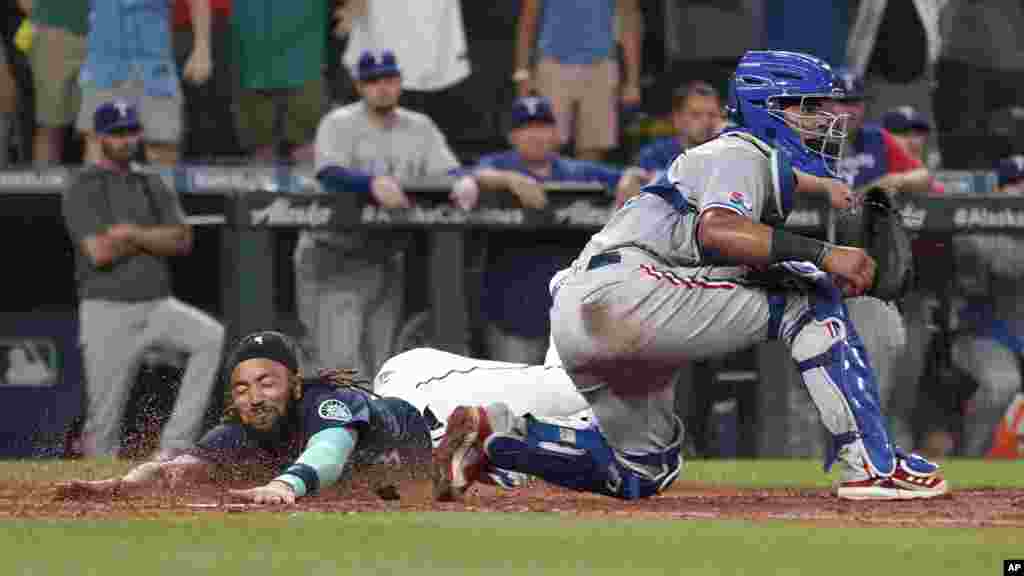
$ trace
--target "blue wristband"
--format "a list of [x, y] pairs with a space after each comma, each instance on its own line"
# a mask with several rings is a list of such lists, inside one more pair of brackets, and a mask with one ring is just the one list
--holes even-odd
[[[303, 482], [303, 488], [304, 494], [311, 494], [316, 493], [319, 487], [319, 476], [316, 470], [310, 465], [299, 463], [295, 463], [287, 468], [285, 472], [281, 477], [291, 476], [297, 478]], [[281, 480], [286, 482], [288, 480]]]

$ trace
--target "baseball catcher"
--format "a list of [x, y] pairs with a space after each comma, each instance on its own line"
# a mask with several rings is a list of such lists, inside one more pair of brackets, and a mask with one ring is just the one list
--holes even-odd
[[594, 421], [585, 426], [513, 412], [504, 404], [459, 406], [449, 416], [446, 433], [433, 457], [435, 497], [444, 500], [456, 499], [491, 466], [537, 476], [556, 485], [627, 499], [644, 498], [662, 492], [681, 473], [683, 425], [674, 413], [672, 377], [684, 363], [739, 350], [770, 338], [785, 342], [831, 438], [824, 467], [839, 463], [838, 497], [865, 500], [928, 498], [947, 493], [947, 485], [937, 465], [892, 445], [880, 407], [875, 375], [842, 298], [864, 294], [874, 283], [876, 262], [862, 249], [833, 245], [783, 230], [795, 193], [804, 193], [792, 169], [827, 180], [817, 191], [826, 194], [834, 208], [848, 209], [854, 197], [848, 186], [836, 180], [835, 161], [841, 154], [845, 118], [832, 108], [844, 90], [828, 64], [810, 55], [779, 51], [754, 51], [743, 55], [731, 82], [730, 102], [736, 127], [678, 156], [666, 172], [617, 211], [552, 288], [551, 335], [566, 371], [593, 411]]
[[[315, 493], [337, 482], [347, 464], [354, 462], [374, 463], [395, 456], [426, 462], [430, 449], [428, 428], [421, 414], [414, 406], [398, 398], [380, 397], [356, 385], [352, 370], [327, 370], [312, 378], [304, 378], [299, 370], [297, 346], [289, 337], [278, 332], [264, 331], [247, 335], [236, 345], [225, 366], [231, 401], [220, 424], [205, 434], [193, 449], [171, 460], [144, 462], [123, 476], [97, 481], [73, 481], [58, 487], [58, 497], [119, 496], [136, 489], [156, 486], [173, 487], [183, 482], [207, 479], [219, 468], [252, 464], [285, 465], [282, 473], [263, 486], [229, 492], [234, 498], [258, 504], [291, 504], [304, 495]], [[379, 496], [389, 499], [397, 497], [397, 488], [387, 475], [376, 486]]]

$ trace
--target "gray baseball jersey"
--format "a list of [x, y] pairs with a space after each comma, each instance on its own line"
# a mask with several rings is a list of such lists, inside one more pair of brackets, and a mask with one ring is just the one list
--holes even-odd
[[[632, 453], [664, 452], [679, 435], [670, 382], [675, 371], [687, 362], [739, 350], [774, 336], [791, 344], [800, 333], [799, 361], [814, 348], [828, 347], [845, 336], [845, 330], [814, 323], [816, 330], [806, 331], [809, 301], [805, 291], [789, 290], [783, 298], [771, 298], [767, 290], [747, 283], [747, 266], [710, 266], [697, 243], [697, 223], [703, 210], [725, 208], [757, 221], [779, 221], [780, 200], [772, 150], [754, 138], [738, 134], [724, 136], [685, 152], [674, 161], [665, 175], [666, 183], [627, 202], [590, 241], [569, 272], [559, 275], [553, 285], [552, 338], [575, 385], [590, 403], [603, 434], [614, 449]], [[804, 375], [810, 392], [821, 413], [825, 426], [836, 435], [858, 429], [843, 400], [822, 374]], [[634, 396], [612, 394], [610, 384], [624, 389], [643, 381], [652, 393]], [[808, 264], [804, 270], [819, 277], [823, 274]]]
[[[418, 112], [399, 108], [392, 124], [385, 127], [373, 124], [364, 102], [357, 102], [334, 110], [323, 118], [318, 128], [315, 143], [315, 167], [317, 171], [331, 165], [359, 171], [375, 176], [388, 175], [405, 182], [443, 174], [458, 166], [458, 161], [448, 145], [445, 137], [430, 118]], [[404, 246], [406, 236], [387, 231], [334, 233], [323, 231], [307, 233], [317, 247], [330, 250], [335, 255], [370, 260], [385, 258]]]
[[[348, 365], [370, 375], [390, 356], [400, 320], [404, 295], [404, 267], [399, 255], [408, 242], [409, 234], [389, 231], [332, 232], [324, 230], [303, 232], [295, 253], [297, 310], [307, 333], [306, 344], [319, 365]], [[388, 175], [405, 182], [445, 173], [459, 164], [434, 122], [424, 115], [399, 108], [392, 122], [385, 127], [372, 122], [365, 103], [359, 102], [334, 110], [321, 121], [315, 142], [316, 170], [333, 165], [374, 175]]]
[[591, 239], [581, 256], [584, 260], [597, 253], [625, 246], [638, 247], [658, 258], [665, 264], [673, 266], [698, 266], [704, 263], [696, 240], [696, 224], [700, 213], [711, 207], [727, 208], [757, 221], [761, 220], [767, 205], [772, 221], [777, 220], [775, 193], [770, 188], [772, 182], [770, 149], [752, 139], [738, 135], [718, 138], [683, 153], [670, 165], [666, 177], [673, 185], [677, 195], [673, 200], [682, 209], [677, 209], [663, 198], [650, 194], [639, 195], [631, 200], [628, 205], [614, 214], [608, 224]]

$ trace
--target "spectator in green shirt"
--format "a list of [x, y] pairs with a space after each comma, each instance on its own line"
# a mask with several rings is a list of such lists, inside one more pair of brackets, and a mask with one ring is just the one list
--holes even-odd
[[239, 73], [238, 117], [237, 122], [242, 147], [258, 160], [269, 161], [277, 156], [276, 146], [284, 143], [294, 147], [291, 157], [297, 161], [312, 161], [312, 141], [327, 104], [323, 76], [330, 5], [336, 0], [309, 0], [301, 2], [281, 2], [277, 0], [248, 0], [244, 8], [231, 11], [236, 52], [234, 59]]

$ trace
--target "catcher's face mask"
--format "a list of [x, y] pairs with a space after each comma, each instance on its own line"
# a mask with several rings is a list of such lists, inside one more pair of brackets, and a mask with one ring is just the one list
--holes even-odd
[[261, 431], [270, 431], [287, 415], [290, 403], [294, 400], [301, 398], [301, 381], [297, 375], [284, 365], [276, 361], [263, 358], [252, 358], [239, 363], [231, 373], [231, 398], [243, 425]]

